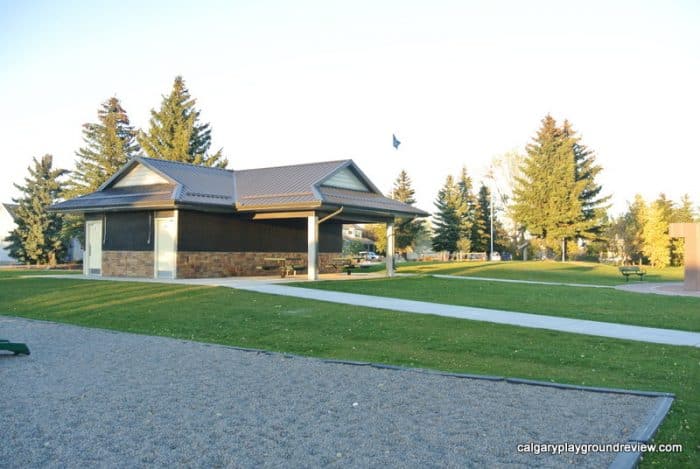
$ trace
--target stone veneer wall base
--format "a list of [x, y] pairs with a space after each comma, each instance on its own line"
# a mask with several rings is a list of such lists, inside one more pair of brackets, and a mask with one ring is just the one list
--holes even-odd
[[[243, 276], [261, 276], [265, 275], [274, 276], [280, 275], [277, 269], [264, 270], [257, 268], [271, 263], [264, 258], [292, 258], [297, 257], [302, 259], [300, 263], [307, 267], [307, 252], [220, 252], [186, 251], [177, 253], [177, 278], [197, 278]], [[341, 256], [341, 253], [319, 253], [319, 271], [323, 273], [332, 272], [328, 267], [332, 259]], [[305, 269], [299, 273], [307, 273]]]
[[141, 277], [152, 278], [154, 275], [154, 255], [152, 251], [103, 251], [102, 256], [102, 276], [125, 277]]

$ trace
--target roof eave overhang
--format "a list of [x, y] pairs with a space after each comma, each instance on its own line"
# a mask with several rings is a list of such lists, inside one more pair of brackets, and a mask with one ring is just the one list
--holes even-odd
[[322, 206], [317, 200], [312, 202], [302, 203], [280, 203], [272, 205], [244, 205], [236, 204], [235, 207], [236, 211], [243, 213], [248, 212], [267, 212], [283, 210], [317, 210], [322, 208]]
[[138, 203], [103, 206], [82, 207], [68, 208], [59, 208], [49, 207], [48, 211], [62, 213], [90, 213], [114, 211], [123, 211], [139, 209], [171, 209], [176, 208], [175, 201], [164, 203]]
[[344, 208], [342, 217], [346, 219], [348, 215], [356, 215], [369, 216], [386, 219], [397, 218], [413, 218], [422, 217], [423, 215], [387, 209], [379, 209], [363, 207], [359, 207], [346, 204], [323, 204], [321, 208], [327, 211], [331, 211], [341, 207], [342, 206]]

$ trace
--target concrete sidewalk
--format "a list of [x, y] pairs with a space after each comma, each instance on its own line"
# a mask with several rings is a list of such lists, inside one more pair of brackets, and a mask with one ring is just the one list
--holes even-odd
[[643, 282], [631, 282], [615, 286], [615, 288], [619, 290], [637, 293], [650, 294], [655, 294], [671, 296], [683, 296], [696, 297], [700, 298], [700, 291], [690, 291], [684, 290], [684, 286], [682, 282], [653, 283]]
[[586, 288], [606, 288], [611, 289], [616, 287], [612, 285], [584, 284], [580, 283], [555, 282], [543, 281], [534, 281], [526, 280], [508, 279], [484, 277], [463, 276], [440, 274], [431, 274], [432, 277], [439, 278], [457, 280], [464, 280], [483, 281], [507, 283], [529, 284], [538, 285], [566, 286]]
[[281, 284], [280, 279], [212, 278], [206, 279], [183, 279], [173, 280], [122, 278], [100, 278], [70, 275], [72, 276], [51, 276], [57, 278], [103, 280], [113, 280], [217, 286], [239, 289], [249, 291], [366, 307], [420, 314], [427, 314], [525, 327], [628, 340], [680, 346], [700, 347], [700, 333], [576, 319], [463, 306], [450, 305], [385, 297], [294, 287]]
[[293, 287], [276, 284], [256, 283], [258, 284], [241, 284], [231, 287], [262, 293], [274, 294], [330, 302], [421, 314], [431, 314], [441, 316], [481, 321], [532, 328], [544, 329], [581, 334], [671, 345], [700, 347], [700, 333], [619, 324], [523, 313], [464, 306], [459, 306], [340, 292]]

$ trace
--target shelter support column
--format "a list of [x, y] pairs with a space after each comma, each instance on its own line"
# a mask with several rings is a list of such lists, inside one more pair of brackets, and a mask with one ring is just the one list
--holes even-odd
[[393, 277], [395, 272], [394, 271], [395, 237], [394, 234], [394, 224], [393, 220], [386, 223], [386, 267], [387, 277]]
[[319, 236], [318, 217], [316, 214], [308, 216], [308, 280], [314, 281], [318, 279], [318, 263], [319, 241]]

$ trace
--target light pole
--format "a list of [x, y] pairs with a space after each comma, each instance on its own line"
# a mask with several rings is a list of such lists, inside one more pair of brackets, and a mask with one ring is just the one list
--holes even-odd
[[493, 262], [494, 239], [494, 222], [493, 217], [494, 217], [493, 194], [493, 189], [490, 192], [490, 250], [489, 259]]

